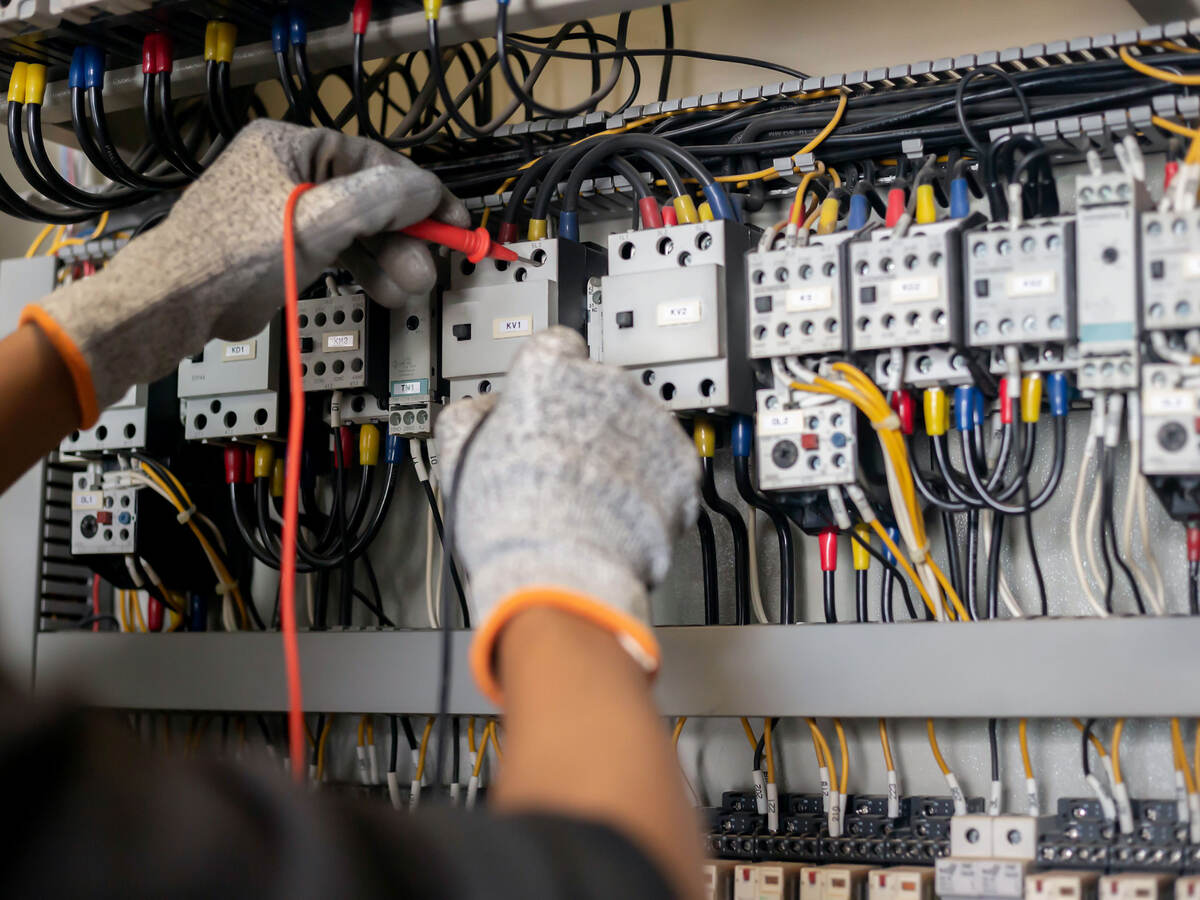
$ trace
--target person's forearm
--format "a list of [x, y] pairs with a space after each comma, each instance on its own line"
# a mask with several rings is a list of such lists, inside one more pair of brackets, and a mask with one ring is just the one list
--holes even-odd
[[499, 675], [505, 698], [505, 753], [502, 774], [493, 790], [492, 807], [502, 811], [535, 810], [565, 813], [608, 823], [639, 843], [678, 887], [681, 898], [699, 895], [699, 829], [686, 798], [683, 781], [661, 719], [654, 706], [646, 675], [608, 633], [566, 612], [535, 608], [519, 615], [504, 631], [499, 647]]
[[0, 454], [0, 494], [40, 458], [53, 449], [80, 422], [73, 385], [67, 369], [58, 354], [36, 325], [26, 324], [0, 341], [0, 437], [3, 441], [3, 450]]

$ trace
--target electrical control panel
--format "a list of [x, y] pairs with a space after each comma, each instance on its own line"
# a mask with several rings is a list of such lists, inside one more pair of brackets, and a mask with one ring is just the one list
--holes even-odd
[[365, 294], [360, 292], [299, 300], [300, 351], [304, 390], [308, 392], [364, 389], [383, 394], [386, 381], [389, 311], [369, 300]]
[[509, 248], [534, 264], [486, 259], [475, 265], [456, 253], [451, 258], [450, 289], [443, 294], [441, 331], [442, 377], [448, 381], [451, 400], [500, 389], [512, 359], [533, 334], [558, 323], [586, 334], [588, 280], [605, 272], [605, 255], [596, 247], [562, 238], [509, 244]]
[[845, 352], [850, 348], [846, 325], [847, 268], [844, 251], [853, 231], [812, 238], [807, 246], [750, 252], [747, 258], [750, 330], [749, 354], [752, 359]]
[[854, 483], [857, 479], [857, 412], [849, 401], [841, 400], [805, 405], [791, 403], [785, 391], [761, 390], [757, 392], [756, 439], [757, 461], [756, 472], [762, 490], [811, 490]]
[[754, 239], [747, 227], [725, 220], [615, 234], [609, 236], [609, 274], [601, 279], [602, 361], [633, 371], [646, 391], [661, 399], [672, 411], [749, 411], [753, 409], [753, 376], [747, 364], [747, 334], [745, 256]]
[[1184, 213], [1147, 212], [1141, 216], [1141, 253], [1142, 323], [1147, 330], [1200, 328], [1200, 209]]
[[180, 413], [187, 440], [220, 440], [275, 436], [283, 427], [280, 387], [280, 333], [283, 325], [278, 315], [261, 333], [242, 341], [211, 340], [200, 353], [181, 362], [178, 372], [178, 392], [180, 400]]
[[135, 487], [105, 488], [101, 484], [98, 465], [74, 476], [71, 498], [71, 551], [73, 555], [124, 555], [136, 553], [138, 548], [138, 496], [140, 489]]
[[966, 297], [966, 337], [968, 346], [992, 350], [991, 371], [1001, 375], [1007, 370], [1001, 347], [1019, 344], [1023, 350], [1023, 369], [1046, 372], [1068, 367], [1067, 347], [1074, 342], [1075, 290], [1074, 219], [1068, 216], [1025, 221], [1016, 230], [1008, 223], [994, 223], [963, 235], [964, 278]]
[[1200, 474], [1200, 366], [1185, 367], [1166, 364], [1147, 364], [1143, 367], [1141, 396], [1142, 470], [1145, 475], [1179, 475]]
[[849, 244], [851, 318], [853, 322], [851, 344], [856, 351], [944, 344], [961, 344], [963, 331], [962, 310], [960, 233], [967, 220], [947, 220], [934, 224], [915, 226], [904, 237], [895, 237], [890, 230], [878, 229]]
[[1127, 389], [1136, 387], [1138, 378], [1140, 311], [1139, 295], [1141, 279], [1138, 263], [1139, 231], [1136, 215], [1148, 205], [1143, 184], [1122, 173], [1081, 175], [1076, 182], [1077, 311], [1079, 362], [1078, 385], [1080, 389]]
[[389, 388], [388, 422], [389, 434], [410, 437], [428, 437], [432, 435], [435, 401], [438, 389], [437, 364], [437, 330], [433, 312], [432, 298], [428, 295], [409, 297], [402, 307], [393, 310], [391, 317], [388, 384]]

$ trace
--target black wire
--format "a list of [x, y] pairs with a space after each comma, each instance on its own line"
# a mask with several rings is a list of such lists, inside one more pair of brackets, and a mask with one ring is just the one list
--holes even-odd
[[1091, 775], [1091, 769], [1089, 757], [1090, 742], [1090, 738], [1096, 719], [1092, 718], [1086, 720], [1082, 733], [1081, 739], [1082, 745], [1082, 766], [1085, 778]]
[[318, 763], [321, 740], [321, 736], [326, 719], [325, 714], [319, 714], [317, 718], [316, 727], [314, 733], [314, 741], [311, 753], [311, 764], [315, 767]]
[[822, 578], [823, 602], [825, 623], [837, 623], [835, 586], [836, 582], [836, 571], [822, 571]]
[[[335, 461], [335, 495], [336, 499], [334, 511], [342, 549], [349, 549], [349, 523], [346, 505], [344, 470], [348, 462], [344, 457], [340, 435], [336, 428], [332, 432]], [[344, 629], [352, 625], [352, 602], [354, 578], [353, 571], [353, 561], [347, 552], [341, 563], [339, 623]]]
[[[188, 183], [189, 177], [181, 174], [166, 176], [150, 176], [139, 172], [124, 161], [116, 147], [108, 126], [102, 91], [96, 87], [86, 89], [86, 97], [96, 144], [110, 171], [119, 180], [129, 186], [156, 190], [178, 188]], [[157, 150], [157, 146], [152, 140], [149, 145]]]
[[[1106, 611], [1113, 613], [1114, 574], [1108, 548], [1107, 531], [1102, 522], [1101, 529], [1101, 551], [1105, 572], [1105, 589], [1104, 600]], [[1102, 506], [1112, 502], [1112, 486], [1109, 476], [1108, 468], [1105, 462], [1109, 453], [1109, 448], [1103, 446], [1103, 439], [1099, 437], [1098, 441], [1101, 446], [1100, 463], [1101, 481], [1101, 495], [1100, 502]]]
[[460, 756], [461, 754], [460, 721], [458, 717], [453, 717], [451, 722], [452, 730], [452, 777], [453, 783], [458, 784], [460, 777]]
[[226, 139], [232, 139], [235, 130], [231, 120], [226, 117], [226, 109], [219, 98], [219, 89], [217, 70], [218, 64], [216, 60], [211, 59], [205, 61], [206, 97], [210, 118]]
[[[766, 730], [765, 727], [758, 741], [754, 753], [754, 770], [761, 771], [763, 767], [763, 761], [766, 746], [765, 744]], [[779, 718], [770, 718], [772, 733], [779, 721]]]
[[869, 574], [867, 570], [855, 570], [856, 621], [861, 623], [869, 621], [868, 597], [869, 579]]
[[[1022, 518], [1024, 525], [1024, 530], [1037, 586], [1041, 616], [1049, 616], [1048, 597], [1044, 578], [1037, 550], [1032, 523], [1032, 506], [1028, 477], [1021, 477], [1021, 497], [1023, 508]], [[1014, 452], [1019, 459], [1023, 456], [1021, 442], [1023, 431], [1018, 425], [1014, 430]], [[1019, 413], [1015, 418], [1020, 419]], [[1014, 399], [1014, 406], [1018, 405]], [[1061, 417], [1065, 423], [1065, 416]]]
[[997, 719], [992, 718], [988, 720], [988, 734], [990, 750], [991, 772], [991, 782], [1000, 782], [1000, 769], [999, 750], [997, 730]]
[[429, 481], [425, 479], [421, 483], [431, 510], [436, 530], [443, 548], [443, 555], [447, 557], [449, 569], [454, 586], [465, 628], [470, 628], [470, 618], [467, 606], [465, 594], [457, 567], [451, 556], [445, 532], [441, 515], [438, 509], [437, 500]]
[[318, 91], [312, 82], [311, 70], [308, 63], [306, 46], [302, 44], [292, 44], [293, 60], [306, 107], [315, 115], [321, 126], [328, 128], [334, 127], [333, 120], [320, 98]]
[[[669, 53], [663, 57], [658, 93], [658, 99], [661, 103], [669, 98], [670, 83], [674, 58], [674, 53]], [[675, 33], [673, 15], [670, 4], [669, 3], [661, 5], [664, 35], [664, 49], [672, 52], [675, 48]]]
[[900, 576], [888, 569], [884, 574], [881, 584], [881, 620], [886, 623], [894, 623], [893, 594], [894, 582], [899, 581], [902, 586], [906, 586]]
[[301, 104], [297, 94], [286, 52], [278, 49], [275, 53], [277, 66], [278, 78], [284, 93], [289, 109], [286, 117], [295, 122], [303, 124], [309, 118]]
[[1110, 542], [1113, 557], [1128, 583], [1132, 592], [1139, 614], [1145, 615], [1147, 611], [1139, 588], [1131, 570], [1121, 555], [1116, 533], [1113, 510], [1113, 487], [1115, 460], [1115, 454], [1110, 448], [1106, 448], [1104, 460], [1104, 477], [1107, 484], [1108, 503], [1103, 505], [1104, 529]]
[[986, 148], [975, 137], [968, 125], [963, 104], [966, 88], [973, 79], [990, 75], [998, 77], [1007, 83], [1020, 104], [1025, 119], [1032, 125], [1033, 120], [1027, 98], [1021, 88], [1012, 76], [998, 69], [986, 68], [977, 68], [970, 72], [960, 80], [957, 86], [955, 100], [955, 110], [962, 133], [980, 156], [984, 154]]
[[780, 624], [792, 624], [795, 620], [795, 554], [790, 521], [785, 513], [764, 494], [754, 489], [750, 476], [748, 456], [734, 456], [734, 468], [736, 487], [744, 502], [753, 509], [761, 510], [770, 518], [778, 539], [781, 572], [780, 577]]
[[92, 614], [74, 623], [75, 627], [81, 629], [87, 628], [96, 623], [109, 623], [113, 625], [115, 630], [120, 631], [120, 624], [116, 617], [110, 614]]
[[[947, 548], [947, 555], [951, 584], [957, 595], [963, 597], [964, 577], [961, 560], [955, 518], [948, 510], [941, 510], [941, 521]], [[973, 571], [968, 563], [966, 578], [970, 579]], [[970, 521], [968, 517], [968, 525]]]
[[886, 591], [886, 602], [881, 610], [881, 617], [883, 622], [893, 622], [894, 618], [890, 600], [891, 592], [888, 588], [889, 583], [889, 576], [900, 583], [906, 607], [913, 619], [917, 618], [915, 609], [913, 605], [908, 585], [903, 575], [895, 564], [887, 560], [885, 556], [871, 546], [870, 541], [865, 541], [855, 532], [851, 530], [850, 535], [853, 540], [876, 560], [886, 570], [883, 581]]
[[749, 558], [748, 535], [745, 523], [737, 507], [722, 498], [717, 491], [712, 457], [705, 457], [701, 459], [703, 472], [702, 487], [703, 498], [708, 507], [727, 521], [731, 530], [734, 548], [737, 624], [742, 625], [747, 624], [751, 621], [749, 579]]
[[363, 567], [371, 587], [376, 607], [374, 610], [378, 626], [394, 627], [394, 623], [390, 619], [383, 611], [383, 599], [379, 583], [372, 563], [368, 554], [364, 553], [361, 558], [363, 563]]
[[398, 769], [398, 751], [399, 747], [398, 718], [396, 715], [389, 715], [390, 733], [390, 752], [388, 773], [396, 773]]
[[1188, 562], [1188, 591], [1189, 613], [1192, 615], [1200, 615], [1200, 563], [1192, 562]]
[[999, 576], [999, 571], [1004, 529], [1006, 520], [1004, 516], [993, 514], [991, 539], [989, 544], [986, 589], [986, 614], [989, 619], [998, 618]]
[[[967, 528], [967, 553], [965, 579], [965, 607], [969, 615], [973, 618], [987, 618], [986, 610], [980, 610], [978, 606], [978, 583], [979, 523], [979, 509], [971, 508], [968, 513]], [[960, 597], [964, 596], [963, 591], [956, 586], [956, 591]]]
[[401, 722], [405, 735], [406, 740], [411, 750], [419, 750], [419, 743], [412, 725], [411, 719], [407, 716], [400, 716]]
[[704, 619], [706, 625], [719, 625], [719, 582], [717, 572], [715, 533], [711, 519], [706, 510], [700, 508], [697, 523], [701, 547], [702, 574], [704, 591]]

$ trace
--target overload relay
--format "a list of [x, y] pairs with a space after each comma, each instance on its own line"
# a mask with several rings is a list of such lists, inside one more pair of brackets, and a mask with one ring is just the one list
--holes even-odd
[[857, 410], [846, 400], [837, 400], [804, 406], [790, 402], [785, 391], [761, 390], [757, 392], [758, 407], [756, 420], [757, 469], [759, 484], [763, 490], [813, 490], [854, 483], [857, 479]]

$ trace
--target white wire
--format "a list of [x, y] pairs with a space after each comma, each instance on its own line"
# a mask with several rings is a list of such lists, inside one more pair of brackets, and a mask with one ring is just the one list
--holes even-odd
[[430, 628], [435, 629], [439, 627], [439, 618], [437, 612], [437, 605], [434, 601], [433, 583], [434, 527], [432, 508], [426, 508], [426, 515], [425, 582], [425, 594], [427, 618]]
[[[1134, 516], [1139, 496], [1142, 479], [1140, 471], [1141, 440], [1130, 436], [1130, 459], [1127, 491], [1122, 520], [1122, 527], [1120, 537], [1120, 551], [1133, 573], [1141, 591], [1144, 594], [1157, 615], [1166, 614], [1162, 597], [1158, 594], [1150, 577], [1138, 562], [1132, 552]], [[1153, 559], [1153, 553], [1148, 551], [1148, 542], [1143, 540], [1144, 554], [1149, 564]], [[1152, 565], [1157, 569], [1157, 564], [1155, 560]]]
[[1158, 614], [1162, 615], [1166, 614], [1166, 595], [1164, 581], [1159, 563], [1150, 541], [1148, 517], [1147, 490], [1147, 479], [1140, 474], [1137, 482], [1139, 495], [1138, 504], [1138, 522], [1141, 534], [1143, 554], [1147, 561], [1154, 584], [1157, 598]]
[[[1023, 618], [1024, 614], [1008, 583], [1002, 567], [999, 567], [998, 592], [1002, 601], [1012, 617], [1017, 618]], [[981, 511], [980, 520], [980, 540], [981, 546], [990, 546], [992, 534], [992, 527], [994, 514], [990, 509]]]
[[[1086, 442], [1077, 477], [1074, 497], [1067, 525], [1070, 541], [1072, 559], [1077, 579], [1090, 605], [1099, 617], [1107, 617], [1108, 613], [1092, 588], [1091, 581], [1083, 563], [1078, 525], [1082, 508], [1083, 495], [1088, 471], [1094, 452], [1094, 436], [1089, 432]], [[1086, 534], [1088, 538], [1089, 550], [1091, 550], [1091, 531], [1087, 530]], [[1094, 558], [1094, 553], [1089, 553], [1089, 559]], [[1093, 499], [1099, 495], [1096, 491]]]
[[746, 522], [748, 535], [750, 587], [752, 606], [756, 618], [760, 625], [769, 623], [762, 599], [760, 587], [757, 540], [757, 509], [749, 508]]

